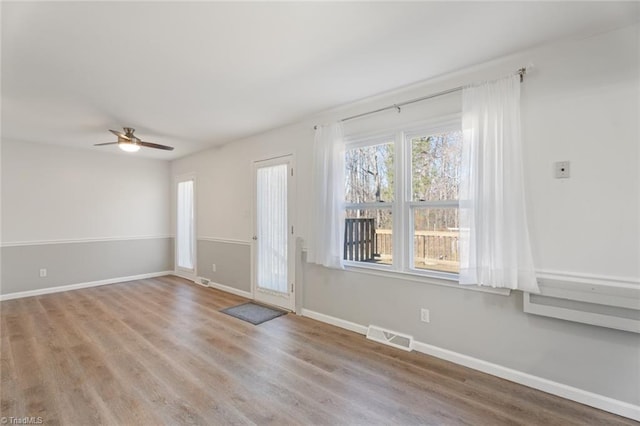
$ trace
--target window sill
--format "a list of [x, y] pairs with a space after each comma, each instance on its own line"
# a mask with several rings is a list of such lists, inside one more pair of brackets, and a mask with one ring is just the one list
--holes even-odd
[[511, 294], [511, 289], [485, 287], [470, 285], [459, 285], [456, 278], [452, 277], [436, 277], [423, 274], [392, 270], [388, 268], [379, 266], [359, 264], [354, 262], [347, 262], [344, 269], [349, 272], [358, 273], [416, 282], [453, 288], [464, 290], [474, 291], [499, 295], [508, 296]]

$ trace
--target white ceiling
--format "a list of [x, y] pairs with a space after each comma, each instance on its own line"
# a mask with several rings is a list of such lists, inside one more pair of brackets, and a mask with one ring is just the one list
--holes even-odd
[[175, 146], [173, 153], [143, 148], [136, 156], [172, 159], [301, 119], [313, 113], [561, 38], [586, 36], [639, 22], [639, 3], [515, 2], [358, 2], [354, 3], [302, 2], [283, 3], [251, 2], [76, 2], [2, 3], [2, 139], [67, 145], [117, 153], [117, 146], [94, 148], [93, 143], [116, 141], [107, 130], [130, 125], [143, 140]]

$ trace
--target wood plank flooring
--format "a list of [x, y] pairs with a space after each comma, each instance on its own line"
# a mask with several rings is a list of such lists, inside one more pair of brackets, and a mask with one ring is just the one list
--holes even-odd
[[332, 425], [586, 425], [627, 425], [635, 422], [419, 353], [408, 353], [366, 340], [363, 336], [292, 314], [255, 326], [218, 312], [222, 309], [244, 302], [243, 298], [192, 284], [177, 277], [165, 277], [1, 302], [0, 306], [1, 328], [0, 351], [0, 417], [41, 417], [45, 425], [139, 424], [143, 425], [224, 424]]

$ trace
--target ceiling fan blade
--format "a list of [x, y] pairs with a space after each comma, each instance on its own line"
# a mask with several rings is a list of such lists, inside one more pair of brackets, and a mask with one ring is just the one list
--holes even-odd
[[94, 146], [102, 146], [109, 145], [118, 144], [118, 142], [109, 142], [111, 143], [106, 143], [94, 144]]
[[132, 139], [123, 133], [118, 131], [117, 131], [109, 129], [109, 131], [120, 138], [122, 138], [129, 141]]
[[139, 141], [138, 144], [139, 145], [151, 148], [166, 150], [170, 151], [174, 149], [174, 148], [169, 146], [152, 143], [149, 142]]

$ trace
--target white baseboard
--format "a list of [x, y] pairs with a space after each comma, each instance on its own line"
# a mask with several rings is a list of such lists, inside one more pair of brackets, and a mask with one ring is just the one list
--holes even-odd
[[315, 320], [336, 326], [345, 329], [355, 332], [359, 334], [366, 335], [368, 330], [368, 327], [341, 319], [303, 308], [301, 312], [302, 316], [308, 317]]
[[414, 350], [470, 368], [561, 397], [632, 419], [640, 421], [640, 406], [628, 403], [553, 381], [485, 361], [462, 354], [417, 341], [413, 341]]
[[204, 286], [206, 286], [213, 288], [230, 293], [236, 295], [250, 299], [254, 298], [252, 293], [221, 284], [213, 282], [206, 278], [202, 277], [197, 277], [196, 284], [205, 285], [200, 283], [203, 278], [209, 282]]
[[99, 286], [137, 280], [151, 278], [173, 274], [173, 271], [161, 271], [163, 272], [148, 273], [131, 276], [114, 278], [96, 281], [80, 283], [68, 285], [58, 286], [41, 289], [4, 294], [0, 295], [0, 301], [9, 300], [20, 298], [29, 297], [48, 294], [67, 291]]
[[195, 275], [196, 274], [192, 274], [176, 270], [175, 270], [170, 273], [170, 274], [174, 276], [182, 278], [198, 284], [197, 280], [200, 278]]
[[[470, 368], [567, 399], [635, 420], [640, 421], [640, 406], [621, 401], [526, 373], [459, 353], [417, 341], [413, 341], [411, 349]], [[362, 334], [366, 334], [368, 327], [341, 319], [306, 309], [302, 309], [302, 315], [319, 321]]]

